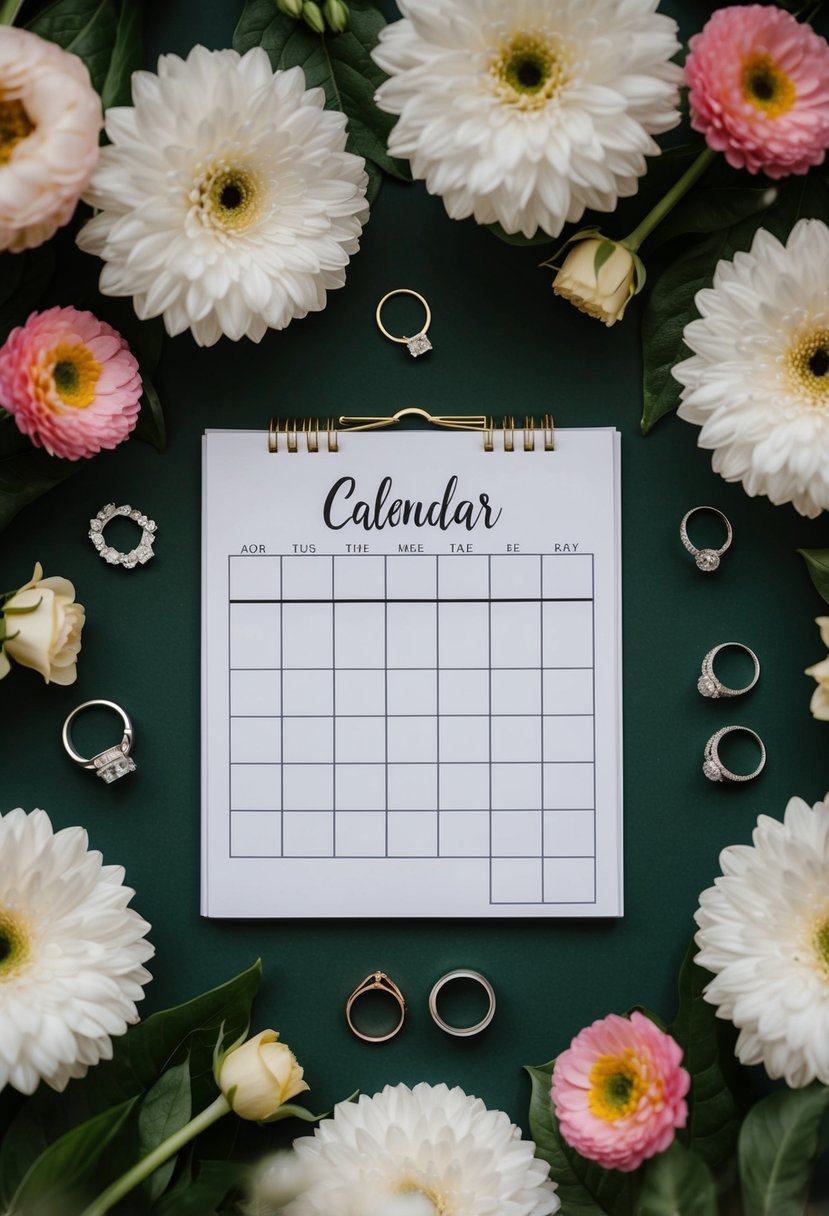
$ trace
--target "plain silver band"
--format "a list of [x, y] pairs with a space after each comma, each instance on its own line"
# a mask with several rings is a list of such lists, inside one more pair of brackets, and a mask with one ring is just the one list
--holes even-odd
[[[705, 747], [704, 762], [713, 764], [719, 771], [720, 777], [712, 777], [713, 781], [725, 779], [734, 782], [745, 782], [756, 778], [762, 771], [766, 762], [766, 749], [759, 735], [752, 729], [737, 725], [732, 725], [720, 729], [711, 737]], [[718, 750], [719, 744], [724, 737], [733, 732], [738, 732], [747, 734], [755, 740], [759, 746], [761, 755], [759, 764], [754, 771], [748, 774], [736, 774], [725, 767], [719, 757]]]
[[82, 711], [92, 707], [103, 707], [113, 710], [122, 720], [124, 727], [123, 737], [119, 746], [125, 755], [129, 755], [133, 741], [133, 729], [131, 721], [126, 712], [117, 704], [111, 701], [102, 699], [96, 699], [83, 703], [75, 708], [68, 716], [63, 724], [62, 737], [63, 744], [67, 753], [74, 762], [86, 769], [95, 769], [94, 760], [80, 756], [72, 745], [70, 737], [71, 724]]
[[[760, 674], [760, 666], [758, 657], [752, 649], [746, 645], [735, 641], [731, 641], [720, 644], [707, 653], [702, 662], [702, 678], [713, 681], [717, 691], [713, 694], [702, 694], [723, 697], [733, 697], [740, 696], [750, 691], [757, 684]], [[713, 663], [717, 654], [728, 648], [737, 648], [748, 654], [754, 664], [754, 676], [750, 683], [741, 689], [732, 689], [725, 685], [714, 672]]]
[[[456, 969], [442, 976], [435, 984], [430, 992], [428, 1004], [430, 1013], [434, 1021], [444, 1032], [457, 1037], [466, 1037], [476, 1035], [485, 1029], [493, 1021], [496, 1005], [495, 991], [487, 978], [477, 971], [464, 969]], [[480, 984], [487, 993], [489, 1000], [489, 1007], [483, 1018], [477, 1023], [468, 1027], [456, 1027], [449, 1024], [440, 1016], [437, 1007], [437, 998], [444, 987], [450, 982], [457, 979], [470, 979]]]
[[718, 549], [712, 551], [721, 557], [731, 545], [733, 537], [733, 532], [730, 522], [724, 513], [715, 508], [708, 506], [699, 506], [692, 509], [685, 514], [680, 525], [680, 538], [687, 551], [696, 557], [702, 550], [693, 545], [688, 536], [687, 529], [688, 522], [692, 516], [701, 511], [707, 511], [716, 515], [723, 521], [727, 532], [725, 543]]

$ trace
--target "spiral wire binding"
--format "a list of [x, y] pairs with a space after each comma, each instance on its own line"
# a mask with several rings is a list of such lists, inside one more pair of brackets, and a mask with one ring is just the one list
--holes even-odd
[[[308, 453], [320, 452], [320, 434], [325, 433], [328, 452], [339, 452], [339, 435], [341, 430], [353, 432], [388, 428], [405, 416], [416, 415], [443, 429], [474, 431], [482, 433], [484, 452], [495, 451], [495, 435], [497, 430], [501, 430], [503, 451], [515, 451], [515, 417], [505, 415], [497, 427], [493, 416], [455, 416], [431, 415], [422, 410], [409, 407], [388, 418], [343, 417], [321, 420], [307, 417], [301, 420], [270, 417], [267, 436], [268, 450], [271, 454], [279, 453], [281, 439], [288, 453], [295, 453], [300, 450], [300, 434]], [[544, 414], [538, 427], [533, 416], [525, 416], [523, 420], [523, 451], [534, 451], [536, 447], [536, 434], [543, 435], [543, 451], [555, 451], [555, 428], [553, 414]]]

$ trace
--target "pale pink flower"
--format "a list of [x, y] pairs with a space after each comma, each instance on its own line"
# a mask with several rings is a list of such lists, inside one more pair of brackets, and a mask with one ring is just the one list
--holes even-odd
[[703, 133], [710, 148], [723, 152], [730, 165], [774, 178], [806, 173], [811, 166], [822, 164], [829, 142], [829, 44], [791, 14], [775, 6], [741, 5], [716, 10], [700, 33], [692, 38], [685, 68], [693, 128]]
[[136, 424], [142, 387], [138, 364], [121, 335], [87, 311], [55, 307], [44, 312], [32, 314], [24, 325], [13, 330], [0, 350], [0, 404], [13, 415], [20, 430], [51, 454], [73, 460], [113, 448], [128, 436]]
[[100, 98], [92, 86], [87, 68], [80, 58], [26, 30], [0, 25], [0, 250], [18, 251], [42, 244], [72, 217], [82, 192], [86, 189], [99, 158], [99, 134], [103, 121]]
[[684, 1126], [687, 1118], [686, 1094], [690, 1083], [689, 1075], [681, 1066], [682, 1051], [674, 1039], [637, 1011], [629, 1019], [612, 1014], [583, 1029], [555, 1062], [551, 1095], [563, 1137], [579, 1154], [605, 1168], [631, 1172], [645, 1160], [666, 1149], [674, 1139], [676, 1129]]

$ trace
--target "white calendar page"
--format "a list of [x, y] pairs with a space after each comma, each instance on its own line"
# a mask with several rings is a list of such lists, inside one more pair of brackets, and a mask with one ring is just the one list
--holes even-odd
[[622, 914], [619, 441], [616, 430], [557, 430], [555, 451], [525, 450], [519, 430], [515, 450], [484, 451], [481, 433], [429, 431], [338, 433], [339, 450], [308, 452], [300, 433], [297, 452], [269, 453], [264, 432], [208, 431], [204, 438], [203, 531], [202, 913], [212, 917], [614, 917]]

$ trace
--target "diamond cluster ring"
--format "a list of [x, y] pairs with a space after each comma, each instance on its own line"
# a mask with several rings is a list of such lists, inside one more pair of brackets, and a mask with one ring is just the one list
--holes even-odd
[[[86, 702], [76, 707], [67, 717], [63, 726], [62, 739], [65, 750], [74, 762], [85, 769], [92, 771], [106, 783], [110, 784], [136, 769], [136, 765], [130, 754], [133, 741], [133, 729], [131, 721], [126, 712], [117, 704], [108, 700], [99, 699]], [[121, 718], [124, 730], [121, 742], [90, 758], [82, 756], [75, 750], [71, 738], [71, 729], [74, 719], [83, 711], [93, 707], [102, 707], [111, 710]]]
[[[698, 690], [703, 696], [714, 699], [740, 696], [750, 691], [757, 683], [760, 673], [760, 665], [756, 654], [747, 646], [738, 642], [725, 642], [715, 647], [706, 654], [702, 662], [701, 673], [697, 683]], [[735, 648], [744, 652], [751, 658], [754, 668], [753, 678], [746, 686], [738, 689], [733, 689], [724, 684], [714, 673], [713, 664], [715, 658], [718, 653], [727, 648]]]
[[[763, 770], [766, 760], [766, 751], [762, 741], [756, 732], [744, 726], [733, 725], [719, 729], [707, 742], [704, 753], [703, 772], [708, 779], [714, 782], [745, 782], [756, 778]], [[746, 734], [755, 740], [760, 750], [760, 761], [754, 771], [748, 774], [736, 774], [725, 766], [720, 759], [718, 752], [719, 745], [725, 736], [735, 732]]]
[[[157, 526], [154, 520], [150, 519], [138, 509], [128, 504], [118, 506], [109, 502], [91, 519], [88, 534], [100, 557], [110, 564], [122, 566], [129, 570], [140, 564], [146, 564], [154, 555], [153, 547], [157, 530]], [[142, 530], [141, 538], [137, 546], [126, 553], [106, 544], [103, 533], [105, 526], [114, 518], [120, 516], [134, 521]]]
[[[704, 572], [712, 572], [718, 569], [721, 557], [731, 545], [733, 537], [731, 524], [725, 515], [717, 509], [709, 506], [700, 506], [688, 511], [683, 518], [680, 525], [680, 539], [686, 550], [694, 557], [697, 568]], [[707, 548], [699, 549], [690, 541], [687, 530], [687, 525], [691, 517], [699, 511], [706, 511], [717, 515], [725, 525], [726, 531], [726, 539], [724, 544], [718, 549]]]

